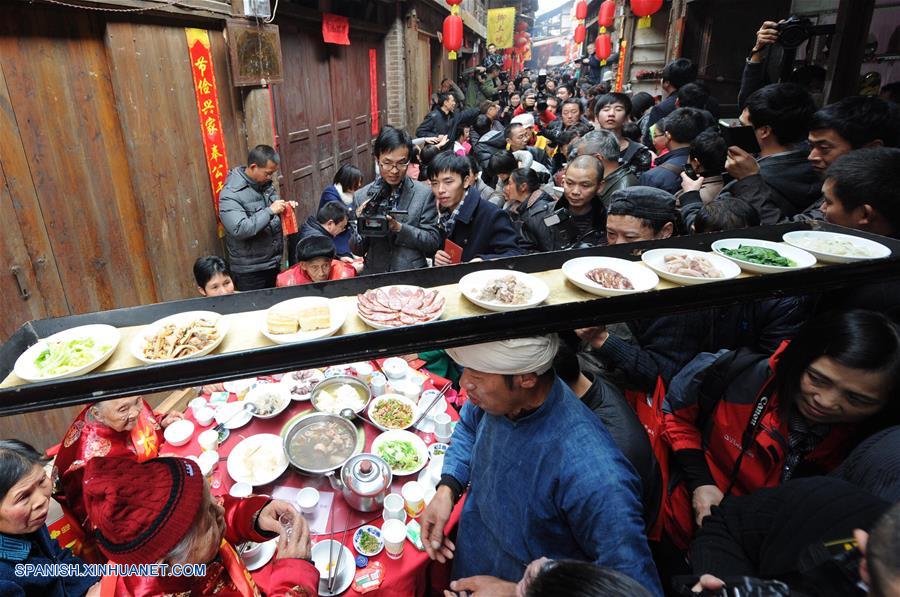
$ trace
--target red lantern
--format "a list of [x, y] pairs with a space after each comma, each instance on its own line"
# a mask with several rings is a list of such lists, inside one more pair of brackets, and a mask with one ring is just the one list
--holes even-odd
[[610, 56], [612, 51], [611, 38], [609, 34], [604, 33], [599, 35], [595, 41], [595, 56], [602, 61], [607, 60]]
[[517, 31], [519, 32], [523, 32], [528, 30], [528, 24], [525, 22], [519, 22], [517, 25]]
[[583, 0], [579, 0], [575, 7], [575, 18], [578, 20], [582, 20], [586, 19], [587, 15], [587, 3]]
[[581, 44], [585, 41], [586, 30], [584, 24], [579, 24], [576, 28], [574, 34], [574, 40], [576, 44]]
[[448, 5], [451, 6], [460, 5], [462, 2], [462, 0], [446, 0]]
[[456, 52], [462, 47], [463, 33], [463, 20], [457, 15], [450, 15], [445, 18], [443, 25], [443, 44], [445, 48], [449, 53], [449, 59], [456, 60]]
[[631, 8], [635, 15], [639, 17], [647, 17], [659, 11], [663, 4], [663, 0], [631, 0]]
[[598, 18], [598, 26], [609, 28], [613, 27], [616, 7], [616, 2], [613, 0], [605, 0], [600, 6]]
[[528, 44], [528, 38], [523, 35], [521, 33], [516, 37], [515, 42], [516, 47], [523, 47]]

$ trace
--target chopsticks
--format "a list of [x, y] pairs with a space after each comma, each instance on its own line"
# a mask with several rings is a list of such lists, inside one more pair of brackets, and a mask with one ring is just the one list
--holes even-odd
[[[337, 561], [335, 565], [335, 569], [334, 574], [329, 575], [328, 590], [329, 593], [333, 593], [334, 589], [334, 585], [337, 580], [337, 575], [339, 574], [342, 557], [345, 550], [344, 543], [349, 525], [350, 511], [348, 508], [344, 526], [345, 526], [339, 546], [339, 552]], [[334, 541], [333, 536], [332, 537], [332, 541]], [[331, 547], [330, 549], [330, 556], [331, 554]]]
[[[326, 567], [326, 571], [329, 575], [328, 588], [328, 592], [330, 593], [332, 584], [331, 580], [336, 574], [331, 574], [333, 561], [334, 538], [333, 540], [334, 532], [334, 512], [335, 508], [333, 504], [329, 514], [330, 526], [329, 535], [331, 538], [331, 542], [329, 545], [329, 555], [328, 566]], [[341, 547], [341, 553], [343, 550]]]
[[451, 387], [451, 382], [448, 382], [435, 398], [431, 402], [420, 414], [418, 418], [412, 423], [411, 427], [415, 427], [427, 414], [437, 403], [440, 399], [444, 397], [446, 393]]

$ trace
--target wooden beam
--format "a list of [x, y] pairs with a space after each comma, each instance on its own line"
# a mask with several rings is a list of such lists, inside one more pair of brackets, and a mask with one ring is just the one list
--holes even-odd
[[826, 81], [825, 92], [826, 103], [831, 103], [857, 93], [861, 64], [875, 5], [875, 0], [840, 0], [836, 23], [836, 32], [833, 36], [827, 71], [831, 77]]
[[[215, 20], [219, 21], [231, 17], [232, 3], [218, 0], [166, 0], [158, 1], [136, 0], [66, 0], [67, 4], [82, 6], [86, 8], [107, 9], [145, 9], [139, 12], [119, 12], [118, 14], [126, 14], [165, 15], [169, 17], [181, 17], [195, 20]], [[24, 4], [57, 4], [49, 0], [18, 0]], [[112, 15], [117, 14], [116, 10], [112, 10], [105, 14]]]

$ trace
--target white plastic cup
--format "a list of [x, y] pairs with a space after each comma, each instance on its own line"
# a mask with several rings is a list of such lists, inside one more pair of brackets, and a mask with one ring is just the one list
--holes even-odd
[[405, 378], [409, 370], [409, 366], [405, 359], [398, 357], [392, 357], [385, 360], [382, 366], [382, 370], [390, 380], [395, 381], [400, 380]]
[[371, 375], [369, 383], [372, 390], [373, 396], [379, 396], [385, 393], [387, 382], [385, 375], [379, 372], [376, 372]]
[[444, 459], [443, 455], [433, 456], [428, 465], [429, 477], [433, 484], [436, 484], [440, 481]]
[[401, 520], [391, 519], [384, 522], [382, 526], [382, 535], [388, 557], [395, 559], [399, 559], [402, 555], [406, 538], [406, 526]]
[[188, 405], [192, 410], [195, 414], [197, 409], [207, 406], [207, 400], [202, 397], [196, 397], [189, 402]]
[[207, 451], [215, 451], [218, 447], [218, 432], [214, 429], [209, 429], [200, 433], [198, 437], [198, 442], [202, 450]]
[[434, 425], [435, 427], [434, 432], [437, 442], [446, 443], [450, 440], [452, 434], [451, 419], [450, 415], [446, 413], [437, 414], [434, 418]]
[[399, 520], [405, 523], [406, 518], [405, 511], [405, 503], [402, 495], [395, 493], [391, 493], [385, 497], [383, 504], [383, 517], [385, 521], [390, 520]]
[[320, 499], [320, 494], [314, 487], [304, 487], [298, 494], [296, 500], [301, 512], [305, 516], [309, 516], [315, 513], [317, 507]]
[[423, 512], [425, 507], [424, 494], [424, 487], [417, 481], [410, 481], [403, 485], [401, 492], [405, 505], [406, 512], [410, 517], [415, 518], [419, 516]]

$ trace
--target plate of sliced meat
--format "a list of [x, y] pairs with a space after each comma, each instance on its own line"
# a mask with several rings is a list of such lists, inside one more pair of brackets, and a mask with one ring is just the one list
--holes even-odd
[[430, 322], [440, 318], [444, 310], [445, 300], [436, 290], [427, 290], [421, 287], [406, 285], [394, 285], [369, 290], [362, 294], [357, 295], [357, 310], [360, 317], [366, 324], [376, 329], [387, 329]]
[[660, 277], [682, 285], [694, 285], [731, 279], [740, 275], [741, 269], [737, 264], [717, 254], [687, 249], [653, 249], [642, 253], [642, 261], [657, 273]]
[[616, 258], [604, 257], [582, 257], [567, 261], [563, 264], [562, 271], [569, 281], [585, 291], [601, 296], [615, 296], [648, 291], [656, 287], [659, 282], [659, 277], [651, 270], [639, 262], [634, 262]]

